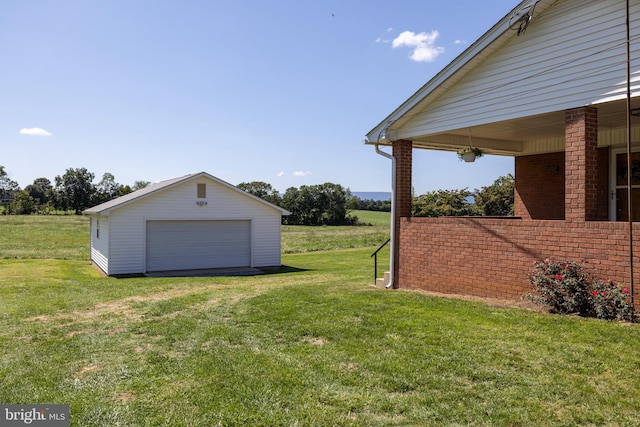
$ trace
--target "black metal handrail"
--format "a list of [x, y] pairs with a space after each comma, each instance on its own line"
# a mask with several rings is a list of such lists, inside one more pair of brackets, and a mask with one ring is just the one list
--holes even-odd
[[374, 257], [374, 284], [377, 279], [377, 256], [378, 252], [382, 249], [389, 243], [391, 239], [389, 238], [381, 245], [377, 248], [375, 252], [372, 253], [370, 257]]

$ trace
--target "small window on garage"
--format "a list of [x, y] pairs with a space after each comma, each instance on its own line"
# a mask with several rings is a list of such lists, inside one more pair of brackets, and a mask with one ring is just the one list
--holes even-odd
[[96, 221], [96, 238], [100, 239], [100, 221], [98, 218]]
[[197, 198], [206, 198], [206, 184], [202, 183], [198, 183], [200, 184], [197, 184]]

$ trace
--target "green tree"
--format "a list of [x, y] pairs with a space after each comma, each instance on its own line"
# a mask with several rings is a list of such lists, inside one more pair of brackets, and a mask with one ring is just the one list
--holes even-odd
[[5, 166], [0, 165], [0, 206], [7, 206], [12, 200], [15, 193], [20, 190], [18, 183], [10, 178], [4, 167]]
[[318, 195], [316, 196], [319, 200], [319, 205], [322, 209], [321, 218], [321, 223], [324, 225], [342, 225], [348, 223], [346, 203], [347, 199], [351, 197], [351, 191], [338, 184], [330, 183], [325, 183], [315, 187]]
[[96, 185], [94, 193], [92, 199], [92, 205], [97, 205], [113, 199], [120, 196], [119, 195], [120, 184], [117, 183], [113, 174], [107, 172], [103, 174], [101, 181]]
[[291, 212], [290, 215], [283, 217], [283, 223], [291, 225], [311, 225], [313, 213], [313, 202], [310, 192], [306, 186], [302, 186], [301, 188], [291, 187], [286, 190], [281, 200], [281, 206]]
[[476, 207], [471, 201], [473, 194], [465, 188], [461, 190], [439, 190], [429, 192], [414, 198], [412, 208], [412, 215], [420, 217], [460, 216], [468, 216], [480, 214]]
[[18, 215], [25, 215], [34, 213], [36, 210], [36, 204], [33, 199], [26, 190], [14, 192], [12, 201], [8, 205], [6, 209], [7, 214]]
[[349, 198], [348, 199], [346, 203], [346, 208], [349, 210], [357, 210], [361, 209], [361, 206], [363, 206], [362, 200], [358, 197], [357, 196], [353, 196]]
[[391, 209], [391, 200], [385, 200], [361, 199], [357, 196], [353, 196], [347, 199], [347, 209], [352, 210], [359, 210], [378, 211], [389, 212]]
[[42, 177], [34, 180], [33, 184], [31, 184], [25, 187], [25, 191], [27, 191], [32, 198], [34, 202], [37, 206], [42, 206], [46, 205], [49, 201], [51, 191], [53, 187], [50, 180], [46, 178]]
[[514, 215], [514, 188], [515, 184], [513, 174], [499, 177], [492, 185], [484, 187], [475, 190], [475, 202], [483, 216], [510, 216]]
[[90, 207], [93, 196], [96, 191], [95, 185], [93, 184], [94, 174], [90, 172], [85, 168], [76, 168], [78, 169], [69, 168], [62, 177], [58, 176], [55, 177], [55, 188], [53, 194], [54, 204], [57, 209], [66, 210], [73, 210], [77, 214], [81, 214], [82, 211]]
[[279, 192], [275, 189], [269, 184], [261, 181], [253, 181], [251, 182], [238, 184], [236, 187], [244, 191], [262, 199], [268, 202], [279, 206], [281, 202], [281, 198]]
[[117, 196], [119, 197], [130, 193], [134, 191], [129, 185], [122, 185], [122, 184], [118, 186], [117, 192]]
[[310, 186], [302, 186], [298, 189], [294, 187], [288, 188], [282, 198], [281, 206], [291, 212], [291, 215], [283, 217], [284, 224], [307, 225], [341, 225], [351, 223], [350, 219], [347, 215], [346, 201], [350, 195], [350, 191], [337, 184], [329, 183]]

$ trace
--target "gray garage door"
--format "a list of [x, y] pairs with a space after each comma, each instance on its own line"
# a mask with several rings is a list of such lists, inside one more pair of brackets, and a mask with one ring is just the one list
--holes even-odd
[[157, 271], [238, 267], [246, 267], [251, 265], [251, 223], [247, 220], [231, 220], [227, 221], [147, 221], [146, 233], [147, 271]]

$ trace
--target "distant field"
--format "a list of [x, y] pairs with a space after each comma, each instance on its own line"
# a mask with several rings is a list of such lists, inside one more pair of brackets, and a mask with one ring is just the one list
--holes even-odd
[[357, 216], [362, 223], [372, 224], [368, 226], [319, 226], [315, 227], [305, 226], [282, 226], [282, 253], [294, 253], [364, 247], [377, 247], [390, 237], [390, 213], [355, 210], [350, 213]]
[[353, 210], [349, 212], [353, 215], [358, 217], [360, 222], [364, 223], [368, 223], [377, 226], [384, 226], [388, 229], [390, 226], [390, 212], [364, 211], [366, 210]]

